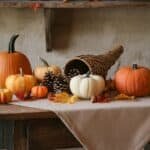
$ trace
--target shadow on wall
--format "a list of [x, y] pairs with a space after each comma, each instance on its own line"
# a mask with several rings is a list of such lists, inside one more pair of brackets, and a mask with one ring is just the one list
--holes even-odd
[[52, 17], [54, 18], [53, 22], [54, 22], [52, 26], [52, 38], [53, 36], [52, 42], [52, 46], [53, 48], [58, 50], [63, 49], [65, 49], [69, 47], [69, 42], [71, 38], [72, 21], [73, 17], [73, 10], [71, 9], [57, 9], [59, 10], [55, 10], [53, 13], [54, 16]]

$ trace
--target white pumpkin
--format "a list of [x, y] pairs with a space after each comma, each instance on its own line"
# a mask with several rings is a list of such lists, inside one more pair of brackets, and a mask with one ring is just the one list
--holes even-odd
[[102, 93], [105, 88], [105, 81], [103, 77], [98, 75], [86, 74], [87, 75], [83, 74], [85, 75], [78, 75], [72, 78], [71, 77], [70, 84], [70, 89], [73, 94], [79, 96], [77, 97], [88, 99], [92, 97], [93, 96], [100, 95], [98, 94]]

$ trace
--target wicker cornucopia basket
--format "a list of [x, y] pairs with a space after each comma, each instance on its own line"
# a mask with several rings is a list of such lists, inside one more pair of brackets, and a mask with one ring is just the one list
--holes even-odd
[[110, 69], [112, 65], [113, 65], [123, 52], [123, 46], [117, 46], [110, 51], [104, 54], [98, 55], [84, 55], [76, 56], [76, 57], [72, 59], [67, 62], [64, 68], [64, 72], [66, 76], [68, 75], [71, 69], [75, 68], [75, 69], [79, 70], [80, 74], [83, 74], [88, 72], [89, 71], [94, 74], [101, 75], [105, 78], [109, 69]]

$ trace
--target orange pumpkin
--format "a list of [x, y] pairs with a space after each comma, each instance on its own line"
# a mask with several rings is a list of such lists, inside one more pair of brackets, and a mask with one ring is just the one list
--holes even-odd
[[48, 90], [46, 86], [38, 85], [40, 86], [36, 86], [32, 87], [31, 91], [31, 95], [37, 98], [43, 98], [47, 96], [48, 92]]
[[17, 38], [20, 35], [13, 35], [10, 40], [9, 44], [9, 48], [8, 51], [1, 51], [0, 54], [0, 88], [4, 88], [5, 86], [5, 80], [9, 75], [13, 74], [17, 74], [19, 72], [19, 68], [22, 68], [23, 69], [25, 74], [32, 74], [32, 71], [30, 63], [28, 59], [23, 53], [16, 51], [15, 50], [15, 42]]
[[12, 92], [10, 90], [6, 89], [0, 89], [0, 104], [4, 104], [12, 101]]
[[8, 89], [13, 93], [20, 99], [24, 99], [29, 96], [29, 95], [31, 91], [32, 87], [36, 85], [36, 80], [34, 76], [30, 75], [24, 75], [22, 71], [22, 69], [20, 69], [20, 74], [12, 75], [8, 76], [6, 80], [6, 85], [7, 89]]
[[133, 64], [133, 67], [123, 67], [118, 70], [115, 76], [115, 85], [117, 89], [120, 93], [123, 93], [130, 96], [132, 95], [133, 96], [146, 96], [150, 94], [150, 70], [148, 68], [139, 66], [137, 64]]

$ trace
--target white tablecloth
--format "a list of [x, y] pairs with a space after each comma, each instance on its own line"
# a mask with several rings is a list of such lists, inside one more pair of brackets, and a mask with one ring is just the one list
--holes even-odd
[[135, 101], [118, 101], [107, 103], [95, 103], [93, 104], [89, 101], [83, 100], [85, 101], [79, 101], [73, 104], [66, 104], [54, 103], [46, 99], [31, 101], [14, 102], [11, 104], [17, 105], [43, 109], [47, 110], [54, 111], [74, 135], [81, 143], [85, 149], [92, 150], [141, 150], [144, 145], [150, 140], [150, 97], [146, 98], [140, 98]]

